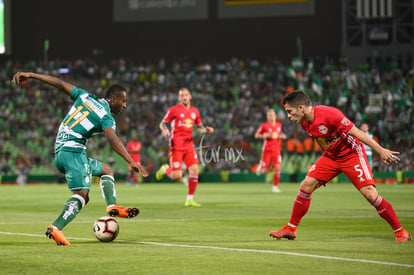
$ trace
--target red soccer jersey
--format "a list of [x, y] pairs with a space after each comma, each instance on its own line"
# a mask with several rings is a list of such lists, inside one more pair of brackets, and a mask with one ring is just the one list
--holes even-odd
[[199, 112], [195, 107], [191, 106], [188, 109], [181, 104], [177, 104], [169, 109], [163, 120], [164, 121], [171, 124], [171, 129], [170, 148], [177, 150], [187, 150], [193, 147], [192, 134], [193, 136], [193, 125], [201, 125], [202, 121]]
[[257, 133], [262, 134], [266, 133], [270, 133], [273, 135], [270, 137], [265, 139], [263, 144], [262, 151], [267, 151], [276, 152], [280, 151], [279, 140], [280, 135], [282, 132], [282, 125], [280, 122], [276, 122], [274, 125], [269, 122], [264, 122], [257, 131]]
[[343, 157], [348, 156], [352, 153], [357, 153], [362, 147], [362, 143], [355, 137], [348, 135], [348, 133], [354, 125], [341, 111], [333, 107], [324, 106], [320, 105], [321, 106], [314, 106], [314, 118], [312, 124], [305, 121], [301, 122], [301, 126], [306, 132], [310, 136], [317, 140], [324, 148], [324, 155], [334, 160]]
[[136, 163], [140, 163], [140, 153], [142, 146], [141, 142], [137, 141], [129, 141], [127, 144], [126, 148], [132, 158]]

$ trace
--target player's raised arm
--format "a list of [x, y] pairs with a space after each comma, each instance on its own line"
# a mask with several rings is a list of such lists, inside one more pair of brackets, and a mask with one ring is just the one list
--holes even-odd
[[392, 163], [397, 163], [401, 160], [396, 156], [394, 155], [400, 155], [400, 152], [388, 150], [389, 149], [384, 148], [380, 145], [373, 139], [366, 134], [358, 128], [354, 126], [349, 132], [348, 134], [355, 136], [359, 140], [373, 149], [379, 155], [381, 159], [385, 164], [389, 165]]
[[125, 147], [122, 142], [116, 134], [114, 129], [110, 128], [105, 128], [104, 131], [105, 136], [113, 149], [122, 157], [123, 157], [126, 162], [136, 171], [143, 175], [144, 177], [148, 176], [148, 174], [145, 168], [141, 165], [136, 163], [132, 158]]
[[53, 76], [41, 74], [37, 74], [32, 72], [18, 72], [13, 76], [12, 83], [19, 85], [24, 81], [30, 79], [30, 78], [42, 81], [43, 82], [55, 87], [61, 90], [67, 94], [70, 95], [74, 86], [71, 84], [64, 81]]

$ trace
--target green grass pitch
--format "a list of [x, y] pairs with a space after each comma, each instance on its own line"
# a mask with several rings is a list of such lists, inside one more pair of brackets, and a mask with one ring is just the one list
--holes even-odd
[[[3, 274], [257, 274], [414, 274], [414, 241], [403, 243], [395, 242], [392, 230], [388, 225], [350, 183], [330, 184], [314, 192], [310, 209], [299, 226], [297, 239], [293, 241], [272, 239], [267, 232], [277, 230], [288, 221], [299, 184], [280, 183], [282, 193], [276, 194], [271, 192], [271, 186], [261, 183], [199, 183], [195, 199], [204, 205], [200, 208], [184, 208], [186, 186], [178, 184], [143, 184], [138, 187], [127, 186], [119, 182], [116, 186], [118, 204], [139, 207], [142, 212], [134, 219], [117, 219], [120, 225], [120, 234], [114, 242], [102, 243], [96, 240], [92, 231], [93, 221], [102, 216], [106, 216], [105, 205], [97, 185], [92, 185], [89, 203], [71, 224], [64, 229], [65, 235], [73, 245], [69, 247], [56, 246], [54, 240], [48, 240], [44, 234], [45, 229], [57, 216], [66, 200], [71, 194], [65, 184], [35, 184], [24, 186], [6, 185], [0, 186], [0, 265]], [[384, 185], [377, 186], [380, 194], [392, 204], [404, 227], [414, 235], [414, 185]]]

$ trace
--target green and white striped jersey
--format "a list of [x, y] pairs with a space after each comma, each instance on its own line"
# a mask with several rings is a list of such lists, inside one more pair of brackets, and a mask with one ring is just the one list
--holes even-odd
[[109, 104], [105, 99], [96, 97], [84, 90], [74, 87], [72, 90], [70, 97], [75, 102], [60, 125], [59, 128], [54, 149], [55, 153], [62, 151], [80, 152], [86, 149], [86, 145], [88, 140], [92, 135], [103, 132], [104, 128], [111, 128], [116, 129], [115, 121], [111, 114]]

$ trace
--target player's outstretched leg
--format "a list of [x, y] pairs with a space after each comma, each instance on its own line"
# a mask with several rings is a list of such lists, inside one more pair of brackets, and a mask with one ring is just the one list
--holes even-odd
[[389, 223], [395, 234], [395, 240], [398, 242], [403, 242], [411, 240], [411, 237], [409, 233], [402, 227], [400, 222], [391, 204], [386, 200], [379, 195], [378, 195], [373, 203], [371, 203], [376, 209], [378, 213], [383, 219]]
[[62, 231], [58, 229], [51, 224], [51, 225], [48, 226], [45, 233], [48, 238], [51, 239], [55, 240], [55, 241], [57, 245], [61, 245], [70, 246], [71, 245], [67, 240], [64, 235]]
[[139, 213], [139, 209], [134, 207], [125, 207], [117, 205], [111, 205], [107, 207], [107, 212], [110, 216], [115, 217], [128, 218], [132, 218], [138, 215]]
[[162, 179], [166, 173], [166, 171], [165, 170], [170, 167], [169, 166], [168, 164], [163, 164], [158, 170], [156, 173], [155, 177], [158, 181]]
[[277, 231], [273, 231], [269, 232], [269, 236], [271, 236], [278, 239], [279, 240], [282, 238], [286, 238], [290, 240], [294, 240], [296, 237], [296, 227], [289, 226], [287, 223], [286, 225], [281, 228], [281, 229]]
[[409, 233], [403, 228], [401, 228], [401, 229], [395, 232], [395, 240], [398, 242], [403, 242], [411, 240], [411, 237]]

